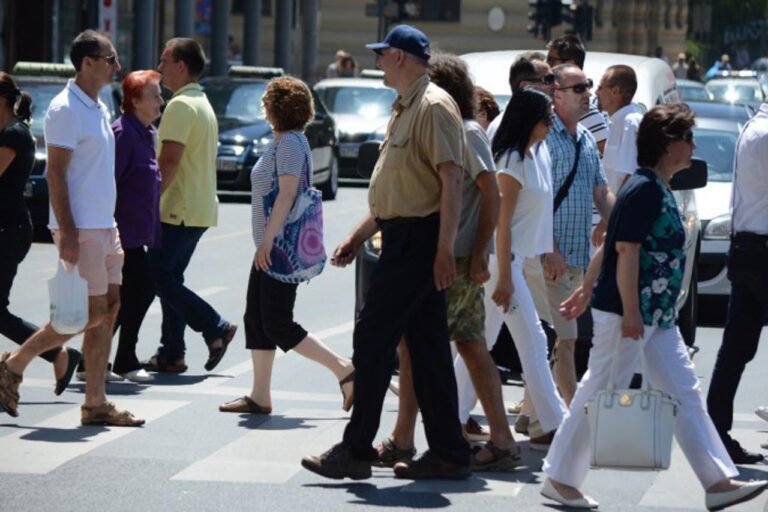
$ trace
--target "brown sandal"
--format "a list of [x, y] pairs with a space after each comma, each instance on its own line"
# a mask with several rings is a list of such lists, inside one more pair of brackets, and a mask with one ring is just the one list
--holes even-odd
[[137, 418], [131, 413], [125, 409], [121, 411], [116, 408], [115, 404], [109, 401], [105, 401], [104, 403], [98, 406], [81, 406], [81, 425], [101, 425], [114, 426], [137, 427], [144, 425], [145, 420]]
[[19, 387], [23, 379], [21, 375], [18, 375], [9, 370], [6, 362], [11, 355], [11, 352], [5, 352], [0, 357], [0, 405], [11, 417], [18, 417], [18, 412], [17, 408], [19, 400]]
[[260, 405], [246, 395], [242, 397], [235, 399], [220, 405], [219, 412], [244, 413], [264, 414], [267, 415], [272, 412], [272, 407], [265, 407]]
[[[355, 370], [352, 370], [349, 374], [339, 381], [339, 385], [342, 393], [343, 401], [342, 409], [347, 413], [352, 407], [354, 399], [354, 386]], [[348, 383], [352, 383], [352, 391], [347, 395], [345, 391], [343, 386]]]
[[[472, 458], [471, 463], [471, 467], [472, 471], [506, 471], [514, 469], [521, 464], [520, 452], [521, 452], [519, 445], [509, 449], [502, 449], [497, 447], [492, 441], [488, 441], [482, 448], [478, 448]], [[490, 460], [484, 461], [478, 460], [476, 456], [483, 448], [489, 451], [492, 456]]]

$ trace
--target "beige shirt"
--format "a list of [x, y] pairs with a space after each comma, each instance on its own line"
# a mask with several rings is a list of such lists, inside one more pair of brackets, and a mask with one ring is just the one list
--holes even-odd
[[437, 169], [438, 163], [453, 162], [463, 168], [466, 148], [463, 123], [457, 106], [448, 93], [430, 82], [428, 76], [424, 75], [415, 81], [404, 95], [398, 97], [393, 106], [393, 112], [370, 183], [368, 199], [371, 213], [375, 218], [384, 220], [401, 217], [425, 217], [440, 210], [441, 183]]

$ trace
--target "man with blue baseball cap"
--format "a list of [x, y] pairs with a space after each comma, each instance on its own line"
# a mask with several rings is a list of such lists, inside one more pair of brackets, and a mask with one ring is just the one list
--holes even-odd
[[461, 209], [463, 168], [465, 164], [466, 144], [462, 119], [457, 106], [449, 94], [431, 82], [426, 72], [430, 53], [429, 40], [420, 30], [402, 24], [392, 30], [382, 42], [366, 46], [377, 53], [377, 67], [384, 72], [384, 83], [399, 93], [370, 183], [369, 192], [369, 212], [352, 233], [334, 251], [331, 263], [342, 268], [351, 263], [365, 241], [381, 230], [382, 250], [353, 335], [355, 376], [353, 411], [342, 441], [321, 455], [304, 457], [301, 464], [307, 469], [328, 478], [364, 479], [371, 477], [371, 464], [379, 455], [372, 445], [379, 426], [384, 397], [392, 374], [396, 348], [401, 338], [405, 337], [411, 361], [413, 385], [421, 412], [429, 448], [420, 459], [394, 465], [395, 477], [414, 479], [465, 479], [470, 473], [470, 448], [462, 434], [458, 413], [457, 388], [450, 349], [445, 292], [456, 277], [454, 248]]

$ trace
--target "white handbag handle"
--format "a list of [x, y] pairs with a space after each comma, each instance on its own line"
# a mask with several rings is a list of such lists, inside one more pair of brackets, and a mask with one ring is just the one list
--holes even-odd
[[[607, 390], [610, 394], [609, 402], [606, 405], [610, 407], [613, 395], [616, 388], [615, 377], [617, 361], [619, 358], [619, 347], [622, 342], [622, 338], [619, 336], [614, 345], [613, 356], [611, 362]], [[643, 405], [646, 405], [651, 390], [650, 383], [648, 376], [647, 360], [643, 350], [641, 347], [640, 356], [642, 383]], [[642, 343], [642, 340], [638, 340], [637, 343]]]

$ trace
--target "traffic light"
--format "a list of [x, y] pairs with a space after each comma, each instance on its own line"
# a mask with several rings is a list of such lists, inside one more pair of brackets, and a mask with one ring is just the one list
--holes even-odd
[[546, 0], [529, 0], [529, 4], [533, 9], [528, 12], [528, 19], [532, 21], [532, 23], [528, 25], [526, 30], [538, 38], [539, 34], [543, 30], [545, 23], [545, 16], [544, 16], [546, 5]]
[[533, 22], [527, 26], [527, 31], [537, 37], [541, 34], [544, 39], [549, 40], [551, 33], [551, 27], [562, 24], [561, 5], [561, 0], [529, 0], [529, 5], [533, 8], [528, 14], [528, 18]]

